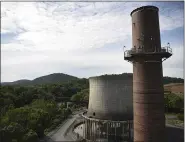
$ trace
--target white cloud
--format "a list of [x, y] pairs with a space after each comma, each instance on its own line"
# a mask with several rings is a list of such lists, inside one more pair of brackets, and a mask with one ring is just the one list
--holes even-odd
[[183, 27], [184, 26], [183, 24], [184, 18], [183, 20], [184, 15], [183, 17], [183, 11], [181, 10], [179, 10], [177, 11], [172, 14], [171, 15], [170, 17], [168, 16], [161, 15], [159, 19], [160, 21], [160, 28], [162, 32], [166, 30], [171, 30], [179, 27]]
[[[1, 33], [17, 33], [15, 40], [7, 44], [1, 44], [2, 62], [2, 81], [11, 81], [23, 78], [27, 78], [31, 79], [46, 74], [56, 72], [66, 72], [81, 77], [85, 77], [93, 75], [108, 73], [113, 73], [132, 72], [132, 65], [124, 60], [124, 56], [122, 51], [122, 47], [111, 47], [118, 49], [114, 52], [111, 50], [104, 53], [100, 52], [91, 52], [97, 48], [101, 48], [111, 43], [121, 42], [125, 45], [130, 48], [131, 44], [131, 21], [130, 12], [135, 8], [142, 5], [146, 5], [146, 3], [141, 3], [137, 2], [133, 3], [128, 2], [126, 3], [73, 3], [33, 3], [29, 2], [23, 3], [24, 2], [2, 3], [2, 21]], [[161, 31], [170, 30], [183, 26], [181, 11], [177, 9], [176, 12], [171, 13], [172, 19], [164, 15], [160, 15], [160, 23]], [[183, 58], [179, 55], [179, 59], [174, 57], [174, 64]], [[174, 20], [177, 21], [174, 25]], [[11, 76], [13, 72], [15, 75]], [[166, 68], [170, 68], [168, 65]]]
[[169, 67], [176, 68], [174, 67], [182, 68], [183, 64], [183, 59], [182, 61], [183, 53], [183, 46], [178, 46], [180, 47], [174, 47], [173, 50], [173, 54], [169, 59], [165, 61], [165, 67]]

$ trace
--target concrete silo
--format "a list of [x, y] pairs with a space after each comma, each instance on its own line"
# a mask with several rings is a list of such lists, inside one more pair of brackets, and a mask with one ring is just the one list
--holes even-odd
[[161, 48], [159, 20], [158, 8], [154, 6], [144, 6], [136, 9], [131, 12], [132, 22], [132, 42], [133, 46], [131, 50], [125, 51], [124, 56], [125, 60], [133, 63], [133, 93], [134, 127], [134, 141], [149, 142], [165, 142], [165, 127], [164, 104], [164, 97], [163, 80], [162, 61], [168, 58], [172, 55], [172, 49], [168, 46]]
[[133, 105], [132, 100], [133, 102], [132, 93], [132, 81], [130, 78], [126, 79], [121, 76], [102, 76], [98, 77], [92, 77], [89, 79], [90, 91], [89, 99], [88, 114], [89, 116], [100, 119], [119, 120], [125, 120], [132, 119], [133, 117]]
[[89, 85], [90, 89], [89, 102], [88, 110], [86, 114], [84, 114], [85, 120], [85, 130], [84, 135], [86, 140], [93, 141], [106, 141], [113, 142], [115, 141], [120, 142], [124, 140], [128, 141], [132, 139], [132, 135], [131, 131], [132, 127], [133, 113], [132, 82], [132, 81], [131, 77], [126, 78], [125, 76], [111, 75], [107, 75], [109, 76], [105, 76], [93, 77], [89, 78]]

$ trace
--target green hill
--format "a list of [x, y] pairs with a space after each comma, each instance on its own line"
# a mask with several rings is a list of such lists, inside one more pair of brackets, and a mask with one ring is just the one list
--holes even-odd
[[78, 78], [73, 76], [61, 73], [54, 73], [52, 74], [51, 74], [39, 77], [33, 80], [20, 80], [12, 82], [3, 82], [0, 84], [5, 85], [32, 85], [47, 84], [63, 83], [65, 82], [78, 79]]
[[[52, 74], [51, 74], [39, 77], [33, 80], [20, 80], [12, 82], [4, 82], [0, 84], [5, 85], [33, 85], [46, 84], [50, 84], [63, 83], [68, 81], [75, 80], [79, 79], [79, 78], [69, 75], [61, 73], [54, 73]], [[163, 77], [163, 82], [164, 84], [175, 83], [184, 83], [184, 79], [180, 78], [170, 77]], [[125, 73], [121, 74], [109, 74], [101, 75], [102, 77], [107, 76], [119, 76], [117, 77], [121, 76], [124, 80], [124, 78], [127, 79], [131, 79], [132, 81], [133, 77], [133, 74], [131, 73]]]
[[5, 85], [26, 85], [31, 84], [31, 80], [21, 79], [23, 80], [19, 80], [12, 82], [3, 82], [0, 84]]
[[[180, 78], [173, 77], [169, 77], [165, 76], [164, 78], [163, 76], [163, 84], [176, 83], [184, 83], [184, 79]], [[106, 75], [108, 74], [102, 75], [101, 76], [101, 77], [108, 76], [121, 76], [122, 78], [129, 79], [133, 79], [133, 74], [131, 73], [124, 73], [120, 74], [113, 74], [109, 75], [111, 74]]]
[[35, 84], [41, 84], [45, 83], [43, 84], [55, 83], [59, 83], [66, 82], [71, 80], [75, 80], [79, 78], [73, 76], [61, 73], [54, 73], [52, 74], [40, 77], [37, 78], [32, 81], [34, 85]]

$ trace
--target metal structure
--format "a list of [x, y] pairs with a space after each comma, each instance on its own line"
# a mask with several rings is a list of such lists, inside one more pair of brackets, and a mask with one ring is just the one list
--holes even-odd
[[132, 42], [133, 46], [131, 50], [125, 51], [124, 55], [124, 59], [128, 61], [133, 63], [133, 95], [134, 129], [134, 142], [165, 142], [165, 127], [164, 104], [164, 93], [163, 82], [162, 61], [168, 58], [172, 55], [172, 50], [169, 45], [167, 47], [161, 48], [159, 21], [158, 8], [154, 6], [144, 6], [136, 9], [131, 12], [132, 22]]
[[98, 119], [87, 117], [85, 113], [82, 115], [84, 118], [83, 129], [84, 127], [83, 136], [87, 142], [132, 142], [133, 140], [133, 122], [132, 120], [124, 121], [118, 121], [106, 120]]
[[89, 104], [87, 113], [83, 113], [84, 121], [84, 133], [83, 135], [86, 140], [92, 142], [96, 141], [119, 142], [125, 142], [123, 141], [131, 142], [133, 137], [132, 136], [133, 113], [133, 109], [132, 86], [132, 81], [129, 76], [127, 80], [124, 75], [124, 77], [115, 75], [108, 75], [110, 76], [105, 76], [93, 77], [89, 78], [90, 95], [89, 96]]

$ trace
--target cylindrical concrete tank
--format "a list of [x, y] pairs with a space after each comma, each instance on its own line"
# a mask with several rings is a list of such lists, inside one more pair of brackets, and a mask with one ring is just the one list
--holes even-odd
[[[133, 96], [134, 118], [134, 141], [136, 142], [140, 141], [141, 142], [165, 142], [165, 125], [164, 106], [164, 102], [163, 83], [162, 79], [163, 75], [162, 70], [162, 65], [161, 58], [157, 57], [154, 52], [152, 62], [148, 61], [146, 63], [145, 58], [146, 56], [141, 56], [134, 60], [133, 61]], [[146, 53], [145, 55], [149, 52], [162, 49], [161, 48], [159, 25], [158, 8], [153, 6], [146, 6], [135, 9], [131, 12], [132, 20], [132, 28], [133, 34], [132, 32], [133, 44], [134, 48], [138, 49], [139, 47], [144, 49]]]
[[129, 76], [127, 80], [126, 78], [121, 76], [116, 76], [112, 75], [114, 76], [107, 76], [93, 77], [89, 78], [90, 91], [89, 100], [88, 112], [87, 114], [92, 117], [100, 119], [113, 120], [126, 120], [133, 119], [133, 107], [132, 86], [132, 80]]
[[160, 34], [159, 21], [158, 8], [154, 6], [145, 6], [136, 9], [131, 12], [132, 20], [132, 36], [133, 34], [132, 40], [133, 44], [133, 48], [137, 49], [140, 48], [140, 49], [143, 48], [145, 52], [146, 51], [151, 51], [160, 50], [161, 48]]

